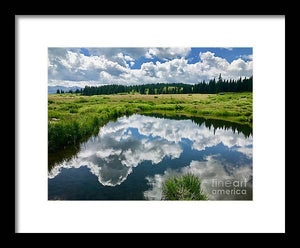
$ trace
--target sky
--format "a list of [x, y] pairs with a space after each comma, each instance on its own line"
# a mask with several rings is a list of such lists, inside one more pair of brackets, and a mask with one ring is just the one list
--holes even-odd
[[62, 86], [69, 87], [76, 86], [83, 87], [87, 85], [92, 86], [98, 86], [110, 84], [133, 85], [155, 83], [179, 83], [194, 84], [204, 80], [207, 82], [211, 79], [216, 78], [221, 74], [223, 79], [234, 79], [248, 77], [252, 76], [253, 60], [253, 55], [252, 48], [232, 48], [228, 47], [220, 48], [186, 47], [141, 47], [119, 48], [115, 47], [113, 48], [48, 48], [48, 86]]

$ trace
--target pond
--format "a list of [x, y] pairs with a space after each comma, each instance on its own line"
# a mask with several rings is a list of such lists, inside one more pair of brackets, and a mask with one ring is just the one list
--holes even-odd
[[166, 178], [187, 173], [191, 173], [200, 177], [202, 189], [208, 196], [210, 200], [252, 200], [252, 148], [253, 142], [252, 129], [248, 126], [217, 120], [206, 120], [202, 118], [182, 117], [183, 116], [172, 117], [134, 114], [130, 116], [124, 116], [108, 123], [99, 129], [99, 133], [80, 145], [72, 156], [67, 155], [55, 163], [48, 166], [48, 200], [162, 200], [162, 184]]

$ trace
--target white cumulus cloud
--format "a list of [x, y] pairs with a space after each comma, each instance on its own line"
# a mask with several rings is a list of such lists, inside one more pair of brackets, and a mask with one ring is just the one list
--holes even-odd
[[[120, 84], [127, 85], [157, 83], [183, 83], [194, 84], [203, 80], [207, 81], [222, 74], [223, 79], [236, 79], [240, 77], [249, 77], [252, 75], [253, 63], [250, 55], [246, 61], [241, 57], [234, 60], [230, 63], [224, 58], [219, 57], [209, 51], [199, 54], [199, 61], [195, 63], [189, 63], [185, 56], [190, 52], [190, 48], [100, 48], [98, 49], [94, 48], [88, 49], [90, 55], [88, 56], [80, 52], [80, 49], [53, 48], [49, 48], [48, 65], [48, 84], [66, 86], [67, 82], [73, 82], [73, 85], [82, 86], [87, 82], [91, 85]], [[151, 58], [158, 57], [164, 62], [156, 61], [145, 62], [141, 64], [140, 68], [133, 69], [131, 68], [141, 56]]]

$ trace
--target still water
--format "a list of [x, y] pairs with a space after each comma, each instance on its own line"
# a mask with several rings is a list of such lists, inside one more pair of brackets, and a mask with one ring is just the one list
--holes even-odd
[[64, 156], [57, 162], [48, 167], [48, 200], [160, 200], [162, 183], [170, 176], [191, 173], [200, 177], [203, 191], [207, 194], [210, 200], [252, 200], [252, 128], [228, 122], [207, 120], [200, 118], [175, 117], [149, 116], [136, 114], [129, 117], [125, 116], [117, 119], [100, 128], [98, 135], [90, 138], [87, 142], [81, 144], [73, 156]]

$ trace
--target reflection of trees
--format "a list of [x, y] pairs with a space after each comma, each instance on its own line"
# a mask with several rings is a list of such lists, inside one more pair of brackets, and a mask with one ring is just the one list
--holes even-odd
[[[80, 145], [85, 143], [86, 142], [92, 137], [95, 137], [99, 134], [96, 132], [90, 136], [86, 136], [83, 138], [78, 142], [73, 145], [66, 146], [66, 147], [60, 150], [55, 152], [50, 152], [48, 149], [48, 171], [49, 171], [57, 164], [59, 164], [64, 161], [68, 161], [74, 158], [80, 150]], [[114, 122], [116, 119], [117, 118], [114, 118]]]
[[[76, 155], [80, 150], [80, 145], [86, 142], [92, 137], [96, 137], [98, 134], [98, 130], [96, 130], [93, 134], [88, 136], [84, 136], [82, 139], [73, 145], [69, 145], [56, 152], [50, 152], [48, 148], [48, 171], [50, 171], [55, 165], [60, 163], [64, 161], [68, 161], [75, 157], [76, 157]], [[99, 128], [105, 125], [110, 121], [117, 121], [118, 118], [114, 116], [115, 117], [110, 118], [110, 120], [104, 120], [102, 125]], [[130, 115], [125, 115], [128, 116]]]
[[241, 133], [247, 138], [252, 135], [252, 127], [246, 124], [241, 124], [228, 121], [213, 119], [207, 119], [202, 117], [198, 117], [179, 115], [175, 115], [161, 114], [155, 113], [157, 114], [143, 114], [143, 115], [161, 118], [179, 120], [183, 120], [187, 119], [192, 120], [192, 122], [200, 126], [203, 124], [208, 128], [211, 129], [213, 128], [214, 130], [219, 129], [227, 130], [231, 129], [234, 133]]
[[73, 146], [68, 146], [68, 147], [57, 152], [53, 153], [48, 152], [48, 171], [52, 171], [51, 170], [55, 165], [60, 163], [64, 161], [68, 161], [75, 157], [76, 155], [80, 150], [80, 144], [77, 144]]
[[250, 126], [236, 123], [227, 121], [210, 119], [206, 119], [197, 117], [191, 117], [190, 119], [196, 123], [196, 124], [201, 125], [204, 123], [206, 127], [210, 128], [208, 129], [214, 128], [214, 130], [219, 128], [220, 129], [226, 130], [230, 129], [235, 133], [237, 132], [238, 134], [241, 133], [247, 138], [251, 135], [252, 137], [252, 129]]

